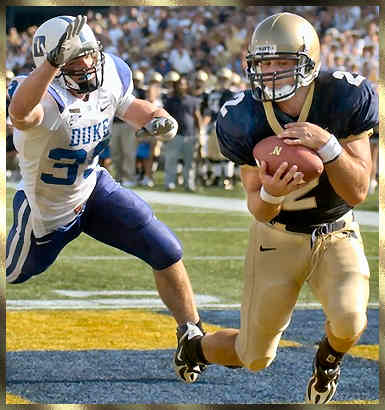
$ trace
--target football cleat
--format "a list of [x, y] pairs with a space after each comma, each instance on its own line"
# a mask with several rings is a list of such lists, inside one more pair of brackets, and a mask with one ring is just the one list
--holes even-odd
[[187, 356], [186, 347], [190, 340], [203, 337], [203, 333], [198, 326], [191, 322], [188, 322], [177, 328], [178, 347], [174, 355], [174, 369], [178, 377], [185, 383], [192, 383], [196, 382], [203, 371], [207, 368], [206, 364], [191, 361]]
[[305, 402], [315, 404], [323, 404], [327, 403], [331, 400], [335, 393], [337, 388], [338, 381], [340, 374], [340, 365], [334, 368], [322, 368], [318, 362], [316, 357], [313, 362], [313, 374], [308, 383], [306, 392], [305, 397]]

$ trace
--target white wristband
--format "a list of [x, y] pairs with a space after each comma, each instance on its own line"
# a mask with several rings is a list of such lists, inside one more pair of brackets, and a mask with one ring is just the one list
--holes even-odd
[[286, 196], [273, 196], [271, 195], [267, 192], [266, 191], [263, 185], [262, 186], [260, 190], [260, 198], [264, 201], [271, 204], [280, 204], [284, 201], [285, 197]]
[[323, 163], [327, 163], [331, 162], [339, 157], [342, 151], [342, 147], [335, 136], [332, 133], [331, 136], [327, 142], [327, 143], [322, 146], [317, 152], [317, 153], [321, 158], [323, 162]]

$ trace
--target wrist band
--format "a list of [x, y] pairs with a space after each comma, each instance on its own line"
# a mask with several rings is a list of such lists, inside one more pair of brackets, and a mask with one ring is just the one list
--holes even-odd
[[327, 143], [322, 146], [317, 152], [317, 153], [325, 164], [331, 162], [339, 157], [342, 151], [342, 147], [335, 136], [332, 133], [331, 136], [327, 142]]
[[280, 204], [284, 201], [285, 197], [286, 196], [273, 196], [271, 195], [267, 192], [266, 191], [263, 185], [262, 186], [260, 190], [260, 198], [264, 201], [271, 204], [276, 204], [274, 205]]

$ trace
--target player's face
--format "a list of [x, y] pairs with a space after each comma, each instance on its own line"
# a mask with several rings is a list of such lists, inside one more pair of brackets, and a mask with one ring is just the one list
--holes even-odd
[[89, 71], [94, 67], [97, 62], [98, 54], [94, 52], [84, 56], [76, 58], [65, 65], [64, 69], [66, 72], [74, 81], [79, 82], [84, 81], [84, 77], [87, 73]]
[[[294, 69], [296, 62], [291, 60], [283, 59], [279, 59], [275, 60], [268, 60], [260, 62], [260, 67], [263, 74], [267, 74]], [[284, 85], [290, 85], [294, 84], [294, 77], [288, 78], [277, 80], [275, 82], [276, 88]], [[266, 81], [266, 85], [269, 86], [272, 84], [272, 81]]]

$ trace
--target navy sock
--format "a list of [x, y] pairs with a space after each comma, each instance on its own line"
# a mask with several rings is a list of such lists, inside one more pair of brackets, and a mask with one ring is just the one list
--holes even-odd
[[345, 353], [335, 351], [330, 345], [326, 336], [325, 336], [320, 343], [317, 353], [317, 358], [320, 365], [324, 368], [334, 368], [341, 363], [342, 358]]

